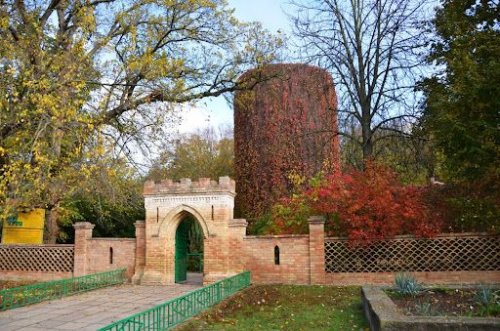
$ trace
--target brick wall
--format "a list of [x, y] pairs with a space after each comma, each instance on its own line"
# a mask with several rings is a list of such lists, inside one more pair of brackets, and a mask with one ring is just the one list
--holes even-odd
[[[232, 261], [243, 264], [240, 268], [252, 271], [252, 280], [256, 283], [311, 284], [348, 285], [383, 284], [393, 284], [396, 272], [325, 272], [325, 249], [324, 220], [313, 216], [309, 221], [309, 235], [295, 236], [291, 235], [271, 236], [243, 236], [242, 242], [234, 241], [230, 246], [233, 252]], [[448, 246], [447, 250], [459, 255], [457, 251], [462, 252], [465, 248], [460, 248], [454, 238], [467, 237], [467, 251], [476, 251], [482, 256], [481, 260], [475, 255], [470, 256], [475, 262], [478, 271], [457, 270], [425, 272], [417, 271], [412, 273], [420, 282], [434, 284], [500, 283], [499, 256], [497, 247], [500, 243], [500, 237], [496, 236], [462, 234], [458, 235], [444, 234], [420, 244], [428, 247], [421, 247], [421, 255], [427, 250], [432, 254], [443, 254], [451, 258], [451, 254], [440, 253], [444, 248], [437, 249], [438, 242], [442, 245]], [[395, 247], [396, 253], [392, 252], [389, 244], [382, 257], [378, 252], [373, 253], [377, 260], [383, 260], [400, 255], [410, 255], [415, 253], [399, 251], [399, 246]], [[280, 265], [275, 264], [274, 248], [279, 246], [280, 256]], [[409, 239], [407, 237], [398, 238], [393, 241]], [[415, 243], [410, 241], [409, 248], [414, 247]], [[337, 238], [338, 242], [345, 242], [345, 239]]]
[[[451, 272], [413, 272], [410, 274], [414, 275], [419, 282], [430, 284], [462, 284], [495, 283], [500, 283], [500, 271], [455, 271]], [[325, 284], [346, 285], [365, 285], [369, 284], [382, 285], [389, 285], [394, 283], [396, 273], [392, 272], [380, 272], [376, 273], [326, 273]]]
[[125, 268], [127, 269], [127, 276], [129, 280], [134, 275], [135, 269], [135, 255], [136, 243], [135, 239], [123, 238], [93, 238], [88, 241], [87, 266], [88, 266], [87, 273], [94, 273]]
[[241, 240], [233, 240], [230, 244], [232, 251], [232, 261], [240, 265], [232, 265], [233, 269], [251, 270], [252, 274], [252, 282], [257, 283], [306, 284], [323, 284], [325, 280], [324, 263], [324, 219], [320, 217], [312, 217], [308, 220], [309, 226], [309, 235], [303, 235], [246, 236], [240, 230], [239, 235], [232, 235], [236, 239], [241, 238]]
[[[248, 236], [243, 241], [243, 246], [241, 251], [235, 251], [234, 259], [240, 259], [244, 261], [244, 269], [252, 271], [252, 282], [257, 283], [310, 284], [309, 235], [300, 236], [282, 235], [280, 236], [260, 236], [256, 237]], [[275, 264], [275, 249], [276, 245], [279, 249], [279, 265]]]
[[92, 232], [94, 225], [88, 222], [74, 223], [75, 234], [74, 276], [80, 276], [93, 273], [123, 268], [127, 268], [127, 276], [130, 280], [134, 274], [136, 262], [136, 248], [137, 246], [135, 238], [92, 238]]
[[0, 280], [10, 280], [17, 281], [21, 280], [36, 281], [48, 281], [66, 278], [71, 278], [73, 274], [72, 272], [57, 272], [35, 271], [13, 270], [5, 271], [1, 270], [0, 273]]
[[[205, 239], [205, 284], [244, 270], [251, 270], [253, 283], [312, 284], [356, 285], [373, 284], [391, 284], [396, 273], [383, 270], [376, 272], [326, 272], [325, 267], [338, 266], [343, 263], [354, 268], [360, 263], [364, 265], [369, 262], [379, 265], [387, 265], [387, 261], [394, 250], [392, 245], [385, 244], [383, 250], [368, 251], [366, 259], [350, 255], [338, 260], [332, 258], [331, 251], [340, 254], [341, 250], [336, 245], [327, 249], [331, 253], [325, 254], [324, 220], [313, 216], [309, 221], [309, 235], [245, 236], [246, 221], [232, 219], [223, 231], [216, 231]], [[146, 254], [146, 245], [152, 257], [157, 249], [158, 258], [154, 267], [162, 271], [160, 277], [166, 277], [166, 264], [174, 262], [165, 260], [165, 251], [174, 251], [174, 242], [165, 238], [153, 237], [145, 238], [145, 222], [136, 222], [136, 238], [92, 238], [93, 225], [87, 222], [75, 224], [75, 248], [58, 245], [51, 248], [51, 256], [59, 256], [53, 250], [74, 250], [73, 271], [53, 269], [57, 266], [63, 268], [58, 257], [56, 262], [40, 262], [38, 257], [39, 251], [49, 252], [49, 247], [8, 247], [9, 252], [0, 252], [0, 279], [20, 279], [45, 280], [76, 276], [126, 267], [128, 279], [140, 280], [145, 266]], [[426, 283], [456, 284], [477, 283], [500, 283], [500, 257], [497, 249], [500, 244], [500, 236], [475, 236], [474, 235], [441, 235], [430, 241], [430, 252], [434, 255], [436, 242], [453, 252], [457, 251], [454, 238], [465, 237], [467, 251], [477, 251], [476, 255], [468, 254], [482, 271], [454, 269], [447, 271], [419, 271], [413, 272], [419, 281]], [[398, 247], [394, 263], [401, 263], [401, 256], [408, 257], [410, 253], [403, 253]], [[26, 256], [26, 264], [15, 256]], [[451, 254], [438, 253], [452, 260]], [[427, 260], [439, 261], [439, 256]], [[410, 241], [409, 248], [416, 244]], [[338, 243], [346, 240], [337, 238]], [[332, 237], [325, 240], [331, 243]], [[279, 250], [279, 258], [275, 255]], [[458, 257], [463, 256], [455, 252]], [[9, 251], [15, 251], [17, 255]]]

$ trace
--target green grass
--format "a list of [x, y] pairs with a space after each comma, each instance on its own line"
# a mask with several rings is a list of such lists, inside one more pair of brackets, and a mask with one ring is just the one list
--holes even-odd
[[229, 331], [236, 330], [326, 330], [368, 330], [368, 326], [364, 318], [363, 314], [359, 287], [307, 286], [275, 286], [267, 285], [265, 286], [253, 286], [243, 291], [176, 328], [177, 331], [206, 330], [225, 330]]

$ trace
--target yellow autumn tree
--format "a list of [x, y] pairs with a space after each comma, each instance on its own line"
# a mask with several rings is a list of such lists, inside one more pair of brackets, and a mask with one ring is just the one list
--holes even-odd
[[[224, 0], [62, 0], [38, 1], [8, 0], [0, 2], [0, 204], [3, 216], [27, 208], [42, 207], [48, 210], [48, 242], [54, 242], [57, 237], [57, 222], [61, 201], [97, 171], [106, 171], [110, 169], [98, 169], [97, 159], [119, 155], [125, 143], [146, 138], [153, 139], [169, 116], [172, 105], [250, 87], [248, 82], [236, 80], [248, 67], [258, 67], [272, 60], [281, 45], [280, 38], [268, 34], [257, 24], [245, 24], [238, 22]], [[252, 77], [252, 84], [266, 77]]]

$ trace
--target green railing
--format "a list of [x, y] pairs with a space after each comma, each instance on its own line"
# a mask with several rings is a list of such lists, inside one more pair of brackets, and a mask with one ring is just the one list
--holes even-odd
[[103, 331], [111, 330], [115, 331], [150, 330], [167, 330], [228, 297], [240, 290], [250, 285], [250, 272], [247, 271], [220, 281], [188, 293], [142, 312], [132, 315], [98, 330]]
[[117, 284], [123, 283], [125, 279], [125, 269], [119, 269], [113, 271], [105, 272], [70, 278], [33, 284], [24, 286], [0, 290], [0, 310], [3, 311], [54, 299], [72, 295], [78, 293]]

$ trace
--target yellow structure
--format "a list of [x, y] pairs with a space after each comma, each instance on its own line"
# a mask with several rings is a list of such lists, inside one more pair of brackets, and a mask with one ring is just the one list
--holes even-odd
[[16, 216], [9, 217], [3, 221], [2, 240], [2, 244], [17, 244], [21, 243], [26, 244], [43, 244], [43, 234], [45, 218], [45, 209], [35, 209], [26, 213], [20, 213]]

